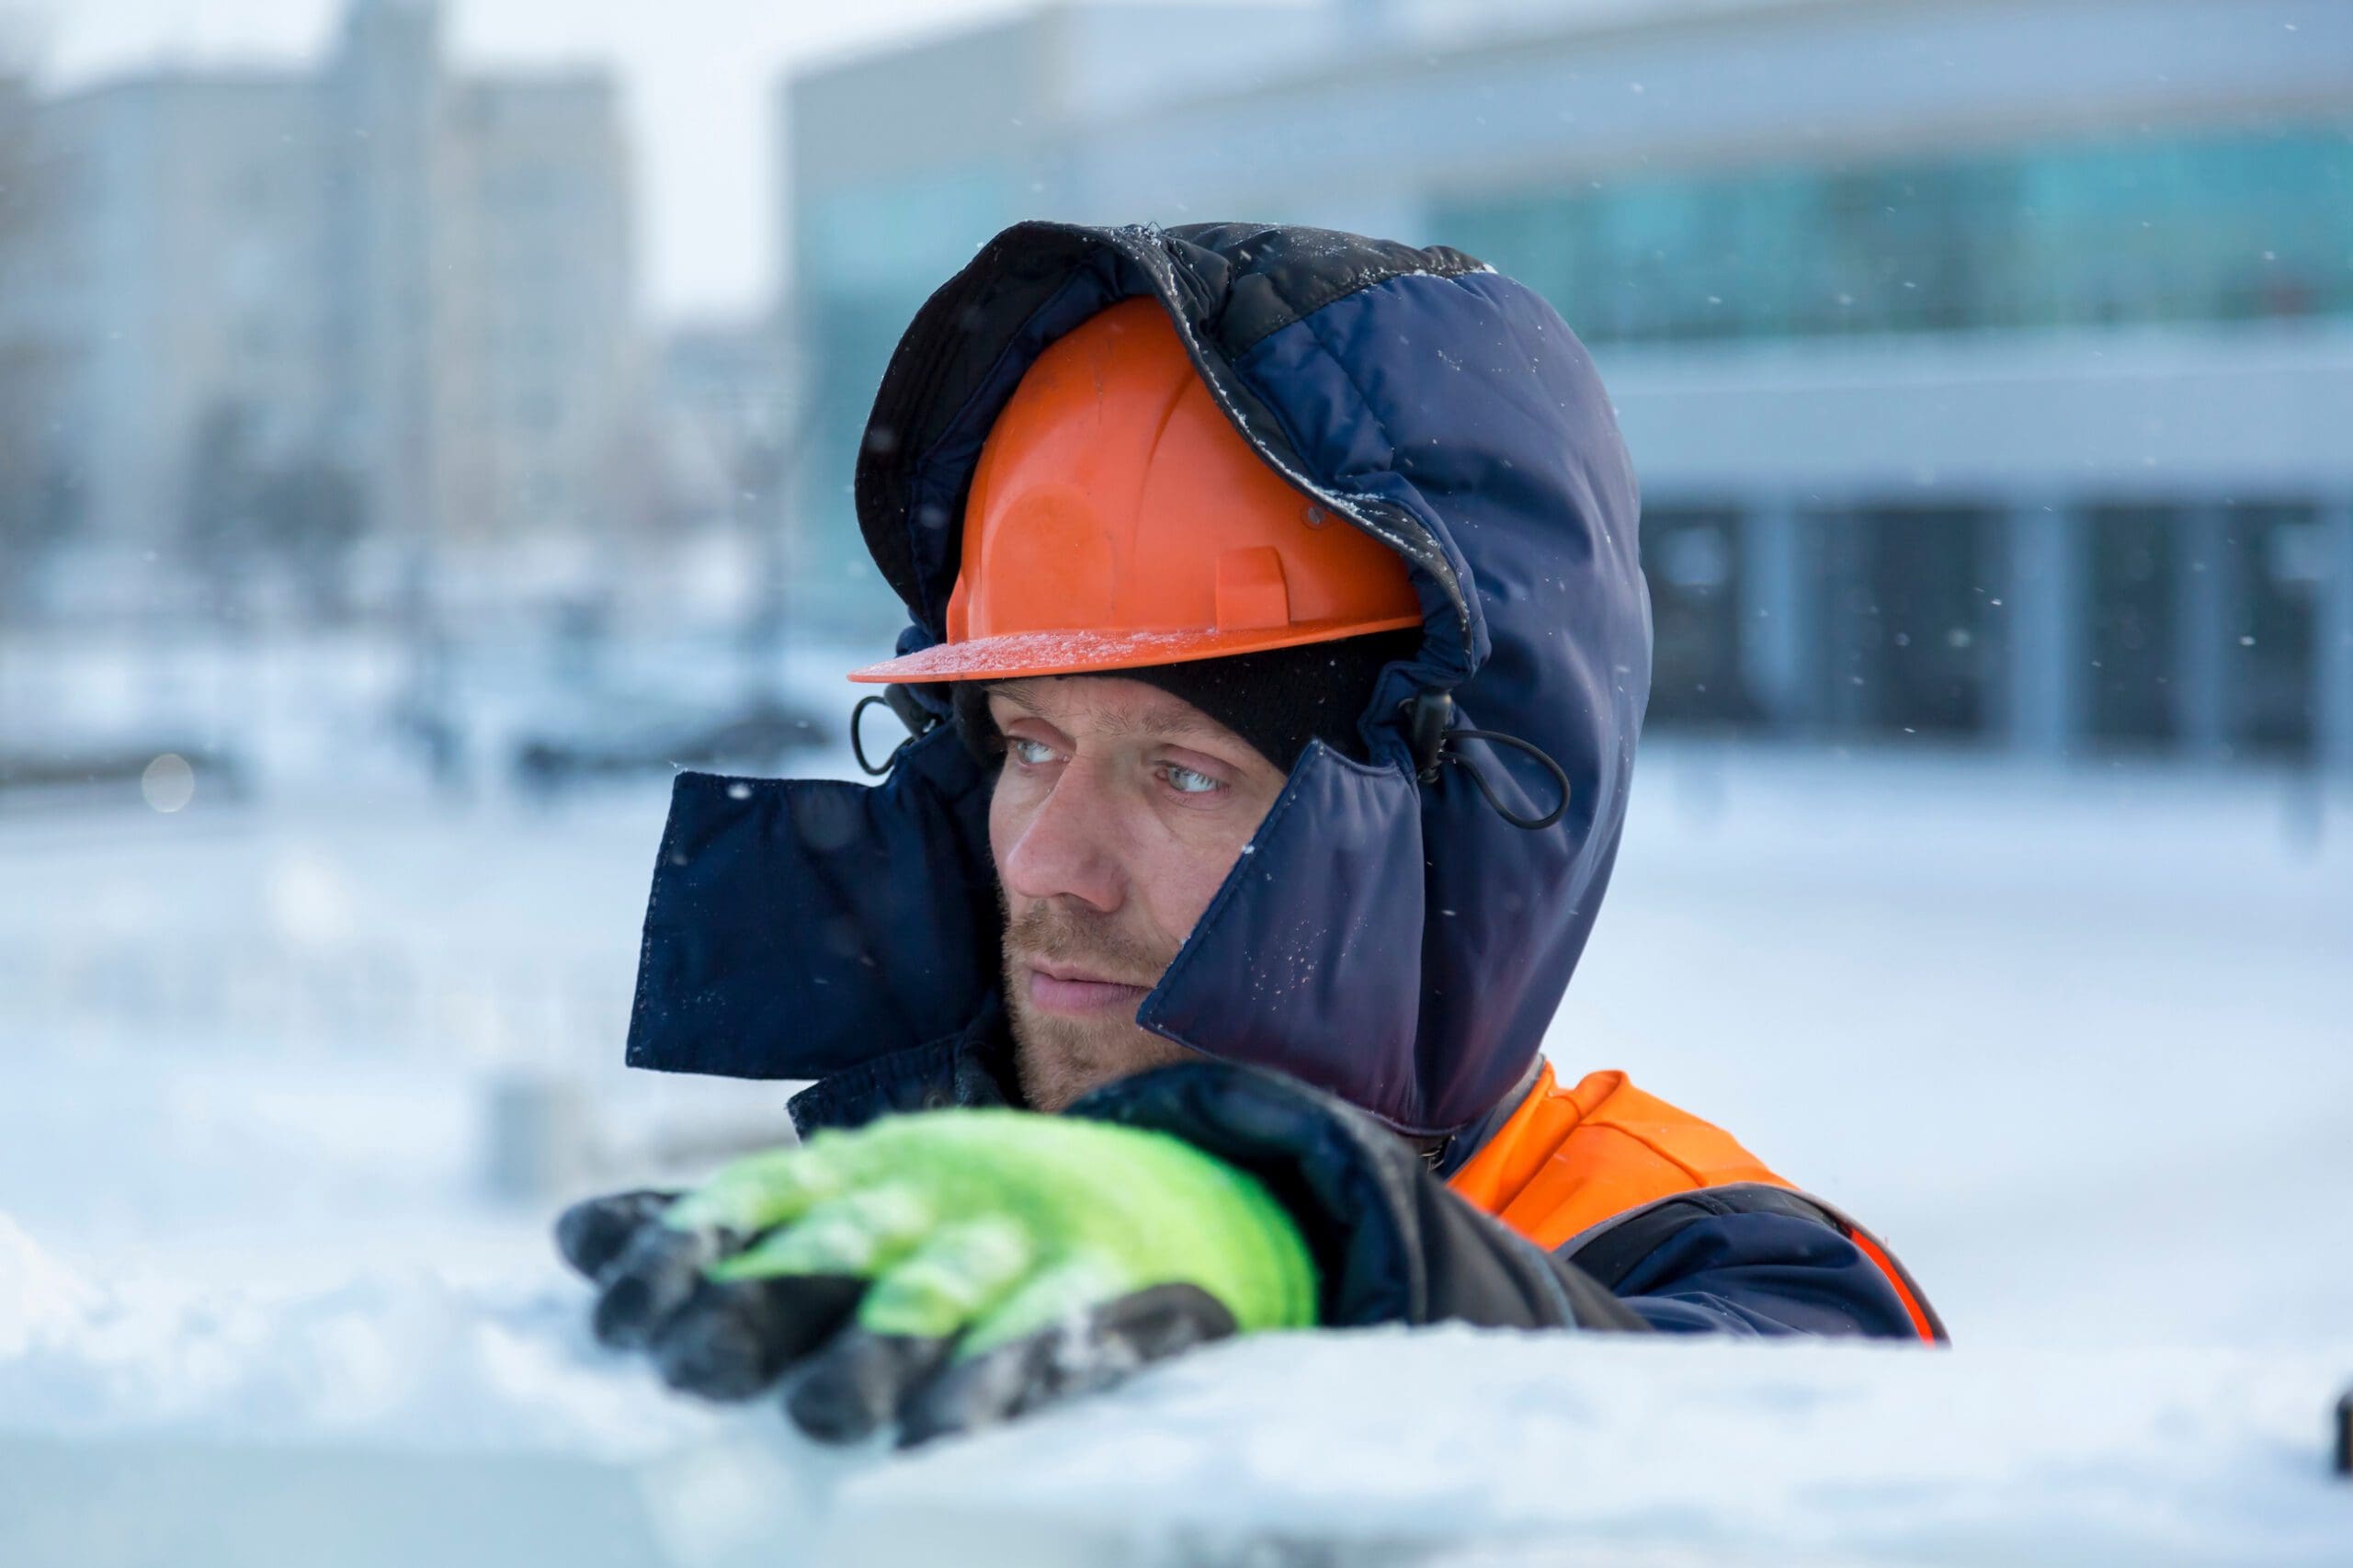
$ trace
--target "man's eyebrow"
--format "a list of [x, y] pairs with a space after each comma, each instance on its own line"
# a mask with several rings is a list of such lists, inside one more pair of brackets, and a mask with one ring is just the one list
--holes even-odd
[[1105, 727], [1130, 731], [1147, 730], [1168, 735], [1211, 735], [1225, 732], [1224, 727], [1191, 705], [1172, 698], [1170, 703], [1153, 707], [1135, 716], [1131, 722], [1109, 721]]
[[[1122, 736], [1149, 732], [1167, 736], [1230, 736], [1233, 733], [1197, 708], [1172, 696], [1132, 716], [1099, 712], [1095, 716], [1097, 726], [1107, 733]], [[1029, 715], [1052, 722], [1040, 706], [1021, 688], [1028, 682], [991, 684], [984, 688], [984, 696], [1002, 698]]]
[[1033, 716], [1043, 716], [1037, 704], [1023, 692], [1016, 683], [992, 683], [983, 686], [983, 699], [992, 697], [1000, 697]]

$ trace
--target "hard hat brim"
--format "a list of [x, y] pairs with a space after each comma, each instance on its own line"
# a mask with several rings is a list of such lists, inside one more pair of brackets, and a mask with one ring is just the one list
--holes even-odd
[[1159, 630], [1120, 631], [1063, 630], [1017, 632], [940, 644], [849, 673], [850, 681], [872, 684], [1006, 680], [1061, 675], [1096, 674], [1223, 657], [1421, 626], [1420, 615], [1403, 615], [1372, 620], [1321, 621], [1221, 632], [1211, 630]]

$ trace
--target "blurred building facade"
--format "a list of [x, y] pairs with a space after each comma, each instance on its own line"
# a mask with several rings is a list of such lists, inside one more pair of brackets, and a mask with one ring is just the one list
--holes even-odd
[[51, 528], [97, 561], [153, 552], [223, 573], [266, 551], [314, 565], [324, 583], [363, 541], [388, 561], [607, 532], [630, 507], [627, 429], [639, 379], [628, 164], [614, 81], [601, 73], [477, 78], [446, 68], [438, 0], [351, 0], [330, 59], [310, 71], [162, 70], [39, 102], [33, 115], [33, 215], [8, 248], [0, 302], [0, 349], [38, 363], [45, 409], [38, 443]]
[[1062, 6], [796, 77], [782, 91], [793, 317], [812, 357], [818, 434], [801, 507], [831, 597], [858, 572], [847, 484], [859, 423], [892, 341], [921, 299], [1002, 224], [1029, 216], [1105, 222], [1273, 218], [1457, 245], [1542, 290], [1601, 362], [1645, 489], [1644, 545], [1660, 638], [1653, 719], [1830, 739], [1952, 734], [2053, 756], [2116, 746], [2203, 757], [2281, 753], [2353, 767], [2353, 10], [2326, 0], [1758, 0], [1707, 6], [1657, 0], [1564, 6], [1358, 4], [1319, 8]]

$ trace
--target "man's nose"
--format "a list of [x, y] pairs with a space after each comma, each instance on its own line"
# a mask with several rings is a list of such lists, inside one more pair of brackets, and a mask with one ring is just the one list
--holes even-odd
[[1120, 855], [1120, 837], [1113, 802], [1097, 764], [1075, 757], [1063, 767], [1052, 786], [1022, 825], [999, 870], [1009, 892], [1027, 900], [1070, 896], [1108, 914], [1124, 903], [1126, 879]]

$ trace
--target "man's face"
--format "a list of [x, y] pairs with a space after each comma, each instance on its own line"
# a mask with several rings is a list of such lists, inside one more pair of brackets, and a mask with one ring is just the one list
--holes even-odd
[[1185, 700], [1141, 682], [1110, 676], [1020, 680], [990, 687], [988, 708], [1007, 745], [990, 810], [991, 846], [1006, 907], [1006, 992], [1023, 1093], [1036, 1108], [1057, 1111], [1097, 1085], [1188, 1056], [1186, 1049], [1140, 1028], [1134, 1017], [1281, 790], [1286, 777], [1246, 742]]

